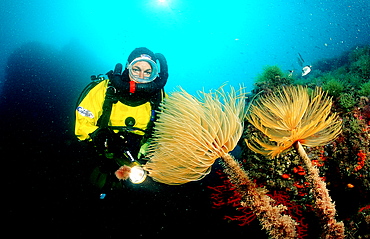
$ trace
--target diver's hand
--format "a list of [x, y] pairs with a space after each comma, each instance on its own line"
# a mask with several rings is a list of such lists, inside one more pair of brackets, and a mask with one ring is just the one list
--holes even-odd
[[121, 63], [117, 63], [115, 67], [114, 71], [111, 70], [107, 73], [106, 74], [111, 81], [114, 77], [115, 78], [121, 79], [122, 73], [122, 69], [123, 67]]
[[112, 76], [111, 76], [113, 81], [117, 82], [118, 79], [120, 82], [122, 75], [122, 65], [121, 63], [117, 63], [113, 72]]
[[141, 145], [138, 155], [138, 159], [140, 159], [145, 158], [146, 154], [147, 154], [150, 143], [151, 142], [147, 142], [145, 143], [142, 145]]

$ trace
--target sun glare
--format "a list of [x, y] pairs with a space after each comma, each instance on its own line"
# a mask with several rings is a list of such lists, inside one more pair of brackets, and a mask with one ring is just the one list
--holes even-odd
[[164, 6], [168, 6], [168, 0], [158, 0], [157, 3], [158, 1], [158, 5]]
[[170, 0], [155, 0], [157, 1], [153, 1], [151, 2], [153, 6], [155, 6], [159, 11], [159, 9], [164, 10], [170, 10], [170, 6], [172, 1]]

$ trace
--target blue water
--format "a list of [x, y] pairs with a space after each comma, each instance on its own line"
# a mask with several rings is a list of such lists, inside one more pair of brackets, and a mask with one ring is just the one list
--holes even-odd
[[[81, 46], [92, 54], [91, 60], [97, 66], [91, 69], [91, 74], [105, 73], [114, 67], [117, 62], [125, 62], [129, 53], [136, 47], [145, 46], [156, 52], [161, 52], [167, 57], [170, 75], [166, 89], [171, 92], [176, 86], [181, 86], [193, 94], [196, 90], [216, 88], [226, 81], [235, 86], [242, 82], [251, 90], [255, 78], [265, 65], [278, 65], [284, 70], [299, 68], [296, 60], [298, 51], [308, 63], [319, 59], [337, 56], [355, 46], [370, 43], [370, 2], [366, 0], [346, 0], [342, 1], [328, 0], [262, 0], [258, 1], [242, 0], [216, 1], [177, 0], [93, 1], [71, 0], [56, 1], [36, 0], [3, 0], [0, 4], [0, 30], [1, 34], [0, 45], [2, 50], [0, 54], [0, 79], [4, 78], [4, 69], [7, 58], [15, 49], [28, 42], [35, 41], [51, 45], [58, 49], [72, 42]], [[86, 74], [86, 79], [80, 79], [85, 82], [90, 76]]]

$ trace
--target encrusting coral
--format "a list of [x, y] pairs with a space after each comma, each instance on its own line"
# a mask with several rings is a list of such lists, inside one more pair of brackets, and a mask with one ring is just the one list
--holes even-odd
[[317, 214], [322, 221], [323, 229], [323, 238], [344, 238], [344, 226], [342, 222], [336, 222], [335, 217], [336, 210], [327, 190], [326, 185], [320, 178], [318, 169], [313, 166], [301, 144], [312, 147], [327, 144], [335, 138], [341, 131], [341, 123], [336, 114], [331, 114], [331, 99], [317, 87], [310, 95], [307, 88], [300, 86], [282, 87], [278, 92], [257, 100], [251, 106], [251, 110], [247, 117], [250, 123], [263, 133], [265, 136], [257, 136], [245, 141], [251, 150], [264, 155], [270, 158], [274, 158], [291, 148], [293, 146], [304, 162], [308, 171], [308, 180], [311, 184], [316, 201], [317, 209]]
[[261, 223], [263, 228], [269, 233], [272, 238], [297, 238], [296, 223], [290, 216], [281, 214], [286, 208], [282, 205], [272, 206], [273, 199], [267, 196], [265, 190], [259, 189], [249, 178], [246, 172], [240, 165], [228, 152], [234, 149], [243, 132], [243, 121], [245, 117], [245, 103], [246, 95], [243, 88], [236, 92], [231, 86], [230, 92], [226, 93], [222, 88], [215, 92], [201, 93], [199, 98], [194, 97], [183, 90], [178, 92], [174, 92], [171, 96], [167, 98], [162, 106], [158, 121], [155, 126], [154, 138], [148, 155], [150, 159], [145, 167], [149, 174], [154, 180], [171, 185], [175, 185], [197, 180], [202, 178], [209, 173], [210, 168], [217, 158], [221, 157], [223, 161], [225, 172], [240, 194], [244, 205], [252, 209]]
[[274, 200], [266, 194], [267, 190], [266, 189], [257, 187], [257, 185], [250, 180], [245, 170], [241, 168], [238, 162], [234, 160], [230, 154], [225, 154], [222, 158], [225, 164], [225, 168], [224, 172], [228, 175], [229, 179], [241, 196], [241, 205], [250, 208], [258, 218], [262, 226], [262, 228], [266, 230], [272, 238], [280, 239], [281, 238], [297, 238], [296, 222], [288, 215], [284, 215], [281, 213], [288, 208], [281, 204], [273, 207]]

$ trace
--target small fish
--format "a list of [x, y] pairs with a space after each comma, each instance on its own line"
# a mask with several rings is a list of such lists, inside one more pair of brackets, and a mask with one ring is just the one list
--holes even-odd
[[350, 188], [354, 188], [355, 186], [354, 185], [349, 183], [348, 185], [347, 183], [347, 187]]
[[288, 77], [291, 78], [293, 76], [294, 70], [289, 70], [289, 72]]
[[311, 67], [313, 66], [309, 65], [306, 65], [306, 66], [302, 68], [302, 76], [305, 76], [311, 72]]

